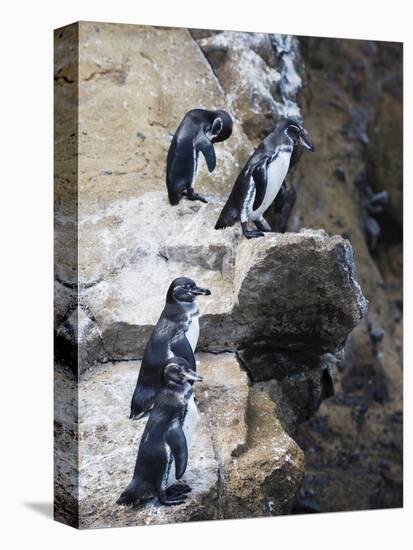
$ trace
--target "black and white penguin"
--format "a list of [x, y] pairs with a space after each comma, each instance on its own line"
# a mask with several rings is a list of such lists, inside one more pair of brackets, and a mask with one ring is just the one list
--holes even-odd
[[201, 109], [194, 109], [187, 113], [180, 124], [171, 142], [167, 157], [167, 165], [166, 180], [169, 199], [171, 205], [177, 205], [183, 196], [192, 201], [197, 200], [208, 202], [204, 197], [194, 192], [194, 186], [198, 171], [199, 163], [199, 155], [201, 151], [205, 158], [209, 172], [214, 171], [216, 164], [216, 158], [213, 144], [228, 139], [232, 132], [233, 123], [229, 114], [222, 110], [213, 111]]
[[188, 450], [195, 425], [192, 421], [188, 421], [191, 403], [195, 406], [191, 382], [203, 380], [190, 366], [183, 358], [171, 358], [163, 369], [162, 386], [157, 395], [147, 423], [140, 442], [133, 478], [118, 500], [117, 504], [133, 504], [157, 496], [160, 502], [165, 505], [175, 505], [183, 503], [186, 498], [185, 494], [191, 490], [189, 485], [176, 483], [184, 474], [187, 466], [188, 456]]
[[157, 393], [161, 387], [161, 380], [162, 368], [166, 361], [174, 356], [182, 357], [186, 360], [192, 369], [196, 372], [195, 351], [199, 335], [199, 309], [195, 299], [198, 295], [210, 295], [210, 291], [205, 288], [198, 287], [192, 279], [181, 277], [174, 280], [169, 287], [166, 298], [166, 303], [159, 320], [152, 332], [145, 349], [137, 382], [132, 399], [130, 418], [139, 418], [151, 409]]
[[[284, 119], [277, 124], [275, 128], [261, 143], [249, 159], [239, 175], [216, 224], [215, 229], [221, 229], [231, 226], [240, 220], [243, 233], [247, 238], [264, 236], [262, 233], [272, 231], [263, 215], [277, 197], [278, 208], [282, 207], [283, 197], [285, 190], [283, 184], [290, 166], [291, 157], [296, 146], [303, 147], [310, 151], [315, 151], [314, 147], [309, 140], [307, 132], [299, 123], [290, 119]], [[247, 222], [253, 222], [258, 230], [247, 230]]]

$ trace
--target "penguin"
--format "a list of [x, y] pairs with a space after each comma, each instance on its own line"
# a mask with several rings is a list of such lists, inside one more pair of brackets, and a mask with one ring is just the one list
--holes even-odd
[[199, 166], [199, 153], [202, 152], [206, 161], [209, 172], [214, 171], [216, 164], [216, 158], [213, 144], [227, 139], [231, 136], [233, 124], [231, 117], [226, 111], [221, 110], [213, 111], [201, 109], [195, 109], [190, 111], [184, 116], [172, 140], [168, 151], [167, 160], [166, 181], [170, 205], [177, 205], [183, 196], [192, 201], [198, 200], [207, 203], [208, 201], [202, 196], [194, 192], [194, 186]]
[[[284, 181], [289, 170], [291, 158], [296, 147], [314, 151], [314, 147], [309, 140], [307, 132], [298, 122], [290, 119], [282, 119], [274, 129], [261, 143], [249, 159], [239, 175], [215, 226], [215, 230], [231, 226], [240, 221], [244, 237], [251, 238], [263, 236], [264, 232], [270, 232], [271, 228], [263, 215], [276, 198], [276, 208], [281, 211], [286, 191]], [[247, 230], [247, 222], [253, 222], [258, 230]]]
[[157, 395], [139, 445], [136, 463], [132, 480], [117, 500], [117, 504], [133, 504], [157, 496], [161, 504], [168, 505], [177, 505], [183, 503], [186, 498], [185, 494], [191, 491], [191, 487], [185, 483], [177, 484], [176, 481], [181, 479], [186, 470], [188, 459], [188, 450], [194, 425], [188, 425], [187, 420], [190, 403], [194, 401], [191, 383], [203, 380], [195, 371], [191, 369], [187, 361], [181, 358], [175, 357], [169, 360], [163, 368], [162, 387]]
[[198, 287], [193, 280], [185, 277], [181, 277], [174, 280], [169, 287], [166, 298], [166, 303], [159, 320], [152, 332], [145, 349], [137, 382], [132, 399], [130, 418], [140, 418], [151, 409], [157, 393], [161, 387], [161, 380], [162, 366], [170, 357], [177, 356], [184, 358], [189, 364], [191, 369], [196, 372], [195, 351], [199, 335], [199, 309], [195, 299], [198, 295], [211, 295], [210, 291], [205, 288]]

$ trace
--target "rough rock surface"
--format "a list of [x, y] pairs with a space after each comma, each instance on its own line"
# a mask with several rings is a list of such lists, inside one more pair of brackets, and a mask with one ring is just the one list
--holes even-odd
[[218, 490], [217, 466], [210, 435], [205, 417], [201, 416], [190, 450], [188, 467], [184, 480], [194, 488], [186, 504], [176, 507], [162, 507], [155, 501], [151, 501], [137, 509], [117, 505], [116, 500], [132, 478], [139, 442], [147, 419], [135, 421], [129, 419], [130, 401], [139, 371], [139, 362], [127, 361], [114, 364], [109, 363], [103, 367], [89, 370], [84, 376], [80, 384], [79, 397], [79, 452], [80, 462], [79, 519], [81, 528], [130, 525], [158, 524], [171, 522], [188, 521], [192, 519], [216, 519]]
[[70, 372], [55, 365], [54, 374], [54, 516], [56, 520], [77, 527], [78, 523], [79, 507], [78, 501], [79, 487], [78, 422], [78, 391], [77, 382]]
[[305, 230], [299, 234], [269, 235], [256, 241], [243, 240], [238, 248], [235, 261], [234, 286], [234, 302], [231, 310], [221, 318], [217, 315], [207, 315], [201, 320], [202, 336], [198, 347], [216, 351], [226, 347], [240, 349], [252, 347], [256, 348], [269, 347], [293, 349], [306, 348], [318, 350], [335, 350], [341, 347], [348, 334], [365, 314], [367, 304], [354, 277], [355, 269], [351, 246], [341, 238], [329, 237], [322, 231]]
[[205, 381], [195, 389], [200, 412], [200, 420], [190, 449], [188, 466], [184, 479], [193, 488], [186, 503], [177, 507], [162, 507], [154, 500], [135, 508], [116, 506], [116, 499], [130, 480], [135, 463], [137, 449], [146, 420], [133, 421], [128, 418], [130, 399], [139, 370], [139, 362], [120, 362], [89, 370], [81, 379], [79, 395], [79, 406], [80, 528], [128, 525], [158, 524], [230, 517], [248, 517], [281, 514], [290, 510], [303, 475], [303, 454], [297, 445], [285, 432], [275, 413], [276, 406], [265, 384], [250, 387], [248, 378], [233, 354], [199, 354], [199, 370]]
[[[248, 138], [255, 147], [267, 136], [281, 117], [289, 117], [303, 123], [299, 99], [305, 80], [305, 72], [300, 50], [299, 38], [289, 35], [237, 32], [191, 31], [208, 59], [222, 86], [234, 112]], [[266, 214], [267, 220], [275, 231], [285, 232], [296, 198], [294, 168], [302, 153], [302, 148], [297, 145], [291, 161], [289, 174], [286, 179], [286, 201], [280, 213], [270, 206]]]
[[[199, 349], [214, 351], [272, 347], [295, 349], [309, 347], [317, 351], [333, 351], [342, 346], [347, 336], [365, 313], [366, 303], [354, 278], [354, 262], [348, 241], [338, 237], [331, 238], [322, 232], [306, 231], [299, 234], [268, 236], [258, 241], [247, 241], [235, 230], [216, 231], [209, 229], [202, 229], [208, 206], [195, 214], [186, 204], [179, 209], [190, 213], [182, 218], [182, 230], [179, 239], [164, 225], [165, 235], [158, 248], [154, 245], [143, 253], [137, 250], [133, 236], [149, 226], [138, 212], [132, 212], [128, 206], [111, 236], [100, 243], [96, 232], [94, 266], [100, 282], [82, 291], [82, 315], [79, 327], [80, 349], [85, 360], [81, 365], [81, 370], [99, 361], [141, 358], [149, 335], [163, 308], [167, 289], [171, 281], [184, 273], [212, 291], [212, 297], [199, 299], [201, 315]], [[108, 252], [108, 258], [114, 258], [121, 246], [121, 264], [110, 271], [101, 248]], [[171, 208], [165, 204], [164, 219], [171, 217]], [[184, 231], [187, 224], [194, 224], [192, 229]], [[153, 199], [160, 202], [161, 198], [156, 193]]]
[[[277, 82], [290, 81], [294, 84], [292, 98], [301, 109], [293, 113], [302, 118], [317, 148], [314, 155], [303, 155], [295, 170], [288, 177], [291, 196], [288, 207], [281, 217], [269, 212], [269, 221], [281, 230], [297, 231], [302, 227], [321, 227], [331, 234], [339, 233], [351, 242], [357, 262], [359, 280], [370, 304], [368, 318], [352, 333], [336, 374], [336, 397], [322, 406], [320, 421], [316, 418], [300, 428], [298, 438], [306, 452], [308, 475], [303, 492], [306, 504], [300, 511], [321, 511], [397, 506], [402, 504], [402, 377], [401, 373], [402, 315], [402, 44], [301, 37], [288, 41], [281, 35], [266, 36], [223, 32], [195, 34], [226, 92], [249, 138], [255, 141], [262, 138], [261, 129], [272, 127], [288, 103]], [[251, 374], [266, 377], [290, 364], [292, 358], [265, 351], [250, 364]], [[277, 57], [266, 55], [266, 45], [271, 41], [276, 47]], [[323, 428], [329, 421], [344, 428], [331, 433]], [[266, 115], [265, 121], [250, 116], [255, 106]], [[260, 86], [246, 76], [262, 71]], [[313, 364], [315, 358], [302, 357], [304, 365]], [[267, 76], [272, 72], [276, 86]], [[290, 214], [296, 195], [297, 204]], [[233, 62], [237, 57], [242, 63]]]
[[[166, 290], [173, 278], [185, 274], [212, 290], [212, 299], [201, 300], [201, 349], [214, 351], [235, 350], [255, 344], [286, 347], [308, 345], [324, 351], [335, 351], [364, 314], [365, 302], [353, 278], [354, 270], [351, 248], [345, 241], [310, 231], [247, 242], [241, 235], [239, 227], [217, 232], [213, 227], [226, 196], [252, 145], [236, 123], [232, 138], [217, 147], [217, 168], [211, 176], [204, 172], [197, 186], [211, 199], [208, 205], [183, 201], [178, 207], [170, 208], [164, 186], [165, 160], [170, 137], [183, 114], [193, 106], [233, 108], [199, 48], [186, 30], [82, 23], [80, 27], [79, 74], [79, 232], [78, 256], [79, 308], [73, 308], [73, 274], [59, 271], [67, 264], [57, 262], [57, 296], [55, 314], [60, 334], [78, 334], [80, 371], [97, 362], [141, 358], [148, 336], [162, 309]], [[182, 84], [171, 76], [179, 70], [171, 51], [180, 50], [179, 66], [184, 65], [186, 72], [181, 77], [188, 91], [184, 96], [177, 90]], [[252, 48], [264, 48], [268, 55], [274, 50], [266, 34], [252, 39]], [[245, 46], [244, 33], [235, 33], [237, 47]], [[203, 85], [194, 87], [192, 81], [194, 73]], [[58, 77], [64, 78], [64, 66]]]
[[[70, 122], [74, 98], [63, 91], [78, 86], [78, 149], [76, 171], [73, 175], [73, 157], [66, 163], [64, 149], [59, 157], [56, 185], [56, 262], [55, 319], [59, 345], [66, 354], [65, 340], [76, 334], [82, 342], [80, 364], [92, 364], [99, 351], [99, 339], [104, 328], [99, 327], [103, 308], [120, 326], [109, 335], [115, 348], [118, 337], [128, 339], [130, 319], [135, 306], [131, 301], [135, 287], [148, 284], [145, 299], [137, 303], [136, 316], [146, 310], [150, 324], [154, 323], [159, 312], [158, 301], [152, 305], [150, 296], [164, 295], [164, 286], [159, 290], [159, 282], [170, 281], [170, 277], [187, 272], [191, 265], [195, 276], [207, 270], [218, 271], [223, 253], [223, 244], [227, 239], [212, 229], [244, 159], [251, 153], [251, 143], [236, 123], [230, 140], [216, 146], [217, 167], [211, 176], [202, 164], [196, 189], [211, 199], [207, 209], [197, 203], [185, 203], [174, 209], [167, 204], [165, 177], [166, 156], [171, 137], [185, 113], [193, 107], [230, 109], [221, 87], [200, 49], [187, 30], [90, 23], [80, 23], [79, 28], [79, 60], [78, 81], [74, 79], [73, 58], [61, 55], [56, 66], [56, 83], [63, 112]], [[179, 256], [189, 232], [197, 246], [172, 270], [166, 268], [169, 247], [175, 242], [172, 254]], [[214, 234], [209, 257], [205, 256], [206, 231]], [[67, 227], [75, 226], [79, 221], [77, 245]], [[65, 30], [58, 39], [67, 45], [73, 37]], [[123, 296], [123, 305], [117, 304], [113, 296], [117, 288]], [[68, 129], [62, 114], [61, 132], [64, 137]], [[79, 307], [72, 287], [79, 291]], [[151, 285], [152, 277], [158, 273], [160, 277]], [[121, 353], [107, 358], [124, 358]], [[78, 202], [74, 208], [73, 203], [78, 196]], [[93, 309], [88, 304], [89, 294]]]
[[191, 31], [214, 69], [230, 103], [232, 109], [241, 123], [244, 131], [255, 146], [272, 131], [275, 119], [283, 116], [301, 118], [300, 109], [297, 101], [302, 85], [298, 40], [295, 36], [227, 31], [207, 35]]
[[[336, 396], [322, 405], [317, 416], [301, 426], [296, 437], [306, 454], [307, 475], [303, 496], [321, 511], [395, 507], [402, 506], [403, 485], [402, 416], [402, 198], [402, 44], [365, 41], [313, 39], [304, 37], [300, 39], [303, 57], [306, 63], [307, 87], [302, 99], [302, 112], [318, 151], [311, 159], [303, 155], [296, 169], [297, 201], [289, 227], [322, 227], [329, 233], [339, 233], [350, 240], [357, 263], [358, 279], [369, 302], [368, 314], [351, 335], [346, 346], [345, 355], [336, 372]], [[376, 246], [372, 251], [366, 227], [372, 218], [378, 223], [380, 231]], [[389, 201], [379, 213], [375, 207], [373, 193], [389, 193]]]

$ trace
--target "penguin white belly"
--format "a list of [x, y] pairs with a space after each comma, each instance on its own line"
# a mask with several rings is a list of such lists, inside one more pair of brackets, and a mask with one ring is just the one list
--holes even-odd
[[189, 449], [191, 443], [194, 432], [199, 419], [199, 413], [193, 394], [188, 402], [187, 411], [183, 423], [183, 430], [187, 441], [187, 445]]
[[267, 184], [265, 196], [260, 206], [256, 210], [252, 211], [250, 218], [253, 221], [259, 219], [272, 203], [276, 197], [283, 183], [288, 172], [291, 156], [291, 152], [280, 152], [277, 156], [268, 166], [267, 171]]
[[199, 317], [198, 313], [192, 317], [188, 329], [186, 333], [186, 337], [190, 344], [193, 351], [194, 353], [196, 348], [199, 336]]
[[250, 221], [253, 210], [253, 206], [255, 198], [256, 193], [255, 184], [253, 179], [251, 176], [250, 180], [249, 185], [245, 199], [241, 209], [240, 219], [242, 223]]
[[[188, 453], [189, 455], [189, 449], [192, 439], [199, 417], [199, 412], [194, 399], [194, 396], [192, 395], [188, 402], [187, 411], [184, 419], [182, 428], [186, 438], [187, 443]], [[166, 487], [168, 487], [175, 483], [176, 483], [176, 474], [175, 463], [173, 459], [170, 467], [166, 483]], [[170, 452], [168, 447], [168, 453]]]
[[171, 451], [168, 445], [166, 443], [167, 461], [168, 467], [163, 477], [162, 482], [162, 486], [163, 490], [164, 490], [173, 484], [176, 480], [176, 474], [175, 461], [171, 455]]
[[198, 176], [199, 170], [199, 153], [194, 147], [193, 151], [194, 165], [193, 177], [192, 178], [191, 187], [194, 188], [195, 182]]

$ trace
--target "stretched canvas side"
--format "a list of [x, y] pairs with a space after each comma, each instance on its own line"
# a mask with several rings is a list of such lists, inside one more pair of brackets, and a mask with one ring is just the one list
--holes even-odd
[[78, 85], [79, 25], [75, 23], [54, 31], [54, 208], [54, 257], [55, 261], [54, 312], [55, 337], [54, 352], [55, 359], [54, 376], [54, 516], [56, 520], [74, 527], [78, 527], [79, 517], [79, 476], [78, 433], [78, 323], [79, 319], [78, 304]]

